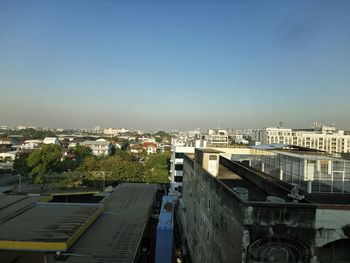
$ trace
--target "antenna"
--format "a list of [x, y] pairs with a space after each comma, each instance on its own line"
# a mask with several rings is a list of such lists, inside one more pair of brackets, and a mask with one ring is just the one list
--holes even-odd
[[282, 128], [283, 124], [283, 122], [281, 121], [279, 121], [279, 128]]

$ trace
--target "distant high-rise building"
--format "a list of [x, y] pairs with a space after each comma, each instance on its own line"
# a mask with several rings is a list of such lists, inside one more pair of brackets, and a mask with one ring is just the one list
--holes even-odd
[[316, 125], [311, 129], [297, 129], [274, 127], [267, 128], [264, 130], [254, 130], [252, 133], [252, 137], [253, 141], [262, 143], [263, 144], [287, 144], [305, 147], [306, 148], [316, 149], [330, 153], [346, 153], [350, 152], [350, 132], [342, 130], [338, 130], [331, 126]]

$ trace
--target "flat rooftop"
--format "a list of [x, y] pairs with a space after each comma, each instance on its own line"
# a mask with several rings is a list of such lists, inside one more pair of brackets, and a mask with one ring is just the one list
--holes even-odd
[[[226, 189], [239, 198], [233, 191], [233, 187], [245, 187], [249, 192], [249, 202], [262, 202], [266, 203], [266, 198], [269, 196], [278, 196], [286, 201], [285, 205], [316, 205], [320, 207], [323, 205], [329, 205], [328, 207], [332, 206], [336, 209], [342, 206], [342, 209], [350, 210], [350, 194], [308, 194], [299, 188], [299, 195], [306, 197], [297, 203], [292, 203], [291, 197], [289, 196], [295, 186], [264, 173], [258, 170], [238, 162], [233, 161], [221, 156], [220, 161], [218, 174], [216, 178]], [[194, 154], [185, 154], [185, 156], [194, 162], [195, 157]]]
[[[221, 156], [220, 160], [219, 173], [217, 179], [221, 182], [228, 188], [231, 190], [235, 187], [245, 187], [249, 192], [249, 202], [265, 202], [267, 196], [276, 196], [288, 201], [284, 204], [291, 204], [291, 200], [288, 196], [294, 186], [255, 169], [234, 161], [229, 160]], [[304, 199], [298, 203], [292, 203], [297, 205], [306, 204], [312, 204], [321, 206], [325, 204], [332, 205], [336, 208], [337, 205], [342, 205], [344, 209], [350, 210], [350, 194], [307, 194], [304, 190], [299, 190], [299, 195], [304, 195], [305, 199]]]
[[153, 184], [140, 184], [124, 183], [117, 186], [115, 190], [101, 202], [105, 205], [105, 209], [101, 216], [96, 221], [76, 243], [68, 252], [70, 256], [55, 260], [55, 262], [80, 263], [91, 263], [134, 262], [136, 256], [144, 233], [147, 222], [151, 212], [155, 195], [160, 186]]

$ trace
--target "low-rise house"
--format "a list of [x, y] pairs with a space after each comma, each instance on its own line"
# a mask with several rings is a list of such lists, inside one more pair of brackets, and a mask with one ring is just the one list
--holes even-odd
[[130, 146], [130, 150], [131, 152], [136, 154], [144, 152], [143, 151], [143, 147], [139, 144], [133, 144], [131, 145]]
[[68, 147], [69, 148], [74, 148], [78, 145], [82, 145], [84, 141], [85, 143], [86, 139], [78, 137], [73, 139], [69, 142]]
[[12, 151], [10, 152], [6, 152], [0, 153], [0, 160], [3, 161], [9, 160], [14, 161], [16, 157], [17, 153], [16, 151]]
[[40, 148], [43, 143], [43, 140], [26, 140], [20, 147], [21, 150], [31, 150]]
[[143, 150], [144, 148], [147, 152], [147, 154], [153, 154], [157, 152], [158, 145], [156, 144], [158, 143], [150, 142], [145, 142], [142, 144]]

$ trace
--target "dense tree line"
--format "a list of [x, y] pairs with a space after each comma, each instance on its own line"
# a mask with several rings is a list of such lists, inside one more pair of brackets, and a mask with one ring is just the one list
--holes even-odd
[[130, 182], [168, 183], [170, 153], [161, 153], [150, 155], [142, 162], [137, 159], [135, 155], [125, 151], [117, 150], [114, 155], [106, 157], [97, 157], [93, 155], [90, 148], [79, 145], [72, 150], [71, 154], [76, 156], [74, 160], [62, 158], [62, 148], [55, 145], [45, 145], [41, 148], [30, 153], [21, 153], [14, 163], [15, 172], [24, 175], [32, 176], [37, 184], [44, 185], [46, 177], [52, 173], [64, 173], [66, 176], [65, 182], [61, 182], [61, 186], [71, 186], [85, 184], [100, 184], [103, 180], [109, 183]]

